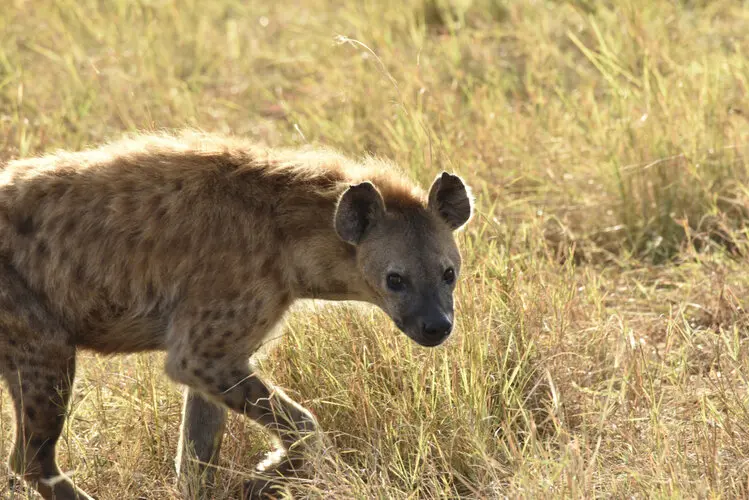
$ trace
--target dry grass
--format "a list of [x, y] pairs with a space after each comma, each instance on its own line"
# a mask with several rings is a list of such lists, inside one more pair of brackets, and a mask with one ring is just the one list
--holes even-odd
[[[95, 143], [129, 130], [194, 126], [246, 135], [271, 144], [324, 143], [356, 156], [368, 151], [394, 158], [426, 183], [442, 167], [466, 175], [478, 196], [479, 213], [461, 239], [468, 268], [458, 294], [459, 331], [446, 347], [429, 351], [409, 344], [379, 312], [338, 306], [290, 316], [286, 338], [263, 369], [318, 415], [334, 447], [319, 463], [317, 477], [298, 491], [312, 497], [356, 498], [515, 497], [749, 497], [749, 321], [745, 312], [749, 282], [746, 266], [749, 201], [749, 4], [736, 1], [610, 1], [390, 0], [345, 3], [322, 0], [295, 3], [180, 0], [7, 0], [0, 12], [0, 159]], [[75, 399], [61, 451], [65, 469], [99, 499], [174, 498], [172, 462], [177, 440], [181, 394], [161, 373], [161, 356], [98, 357], [83, 355]], [[262, 437], [240, 418], [233, 417], [227, 439], [218, 498], [229, 498], [264, 448]], [[0, 455], [11, 445], [10, 401], [0, 397]]]

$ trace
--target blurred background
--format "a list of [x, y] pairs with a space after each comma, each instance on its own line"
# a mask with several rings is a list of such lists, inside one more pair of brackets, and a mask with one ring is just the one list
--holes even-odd
[[[322, 144], [356, 157], [370, 152], [394, 160], [425, 186], [443, 168], [464, 176], [477, 196], [477, 215], [459, 238], [467, 267], [458, 292], [459, 331], [445, 348], [429, 352], [410, 345], [378, 311], [347, 306], [299, 310], [289, 317], [287, 336], [263, 365], [269, 376], [317, 414], [336, 449], [319, 462], [317, 478], [297, 487], [300, 497], [370, 498], [625, 497], [744, 497], [749, 495], [749, 409], [746, 300], [749, 284], [747, 221], [749, 217], [749, 3], [745, 1], [429, 0], [333, 1], [147, 0], [4, 0], [0, 13], [0, 160], [95, 145], [129, 132], [187, 127], [239, 135], [273, 146]], [[84, 355], [60, 460], [88, 492], [101, 498], [175, 498], [173, 463], [181, 401], [179, 389], [161, 375], [162, 358], [155, 354], [112, 358]], [[268, 445], [248, 423], [232, 417], [216, 498], [230, 498]], [[0, 453], [7, 456], [11, 443], [10, 400], [0, 397]]]

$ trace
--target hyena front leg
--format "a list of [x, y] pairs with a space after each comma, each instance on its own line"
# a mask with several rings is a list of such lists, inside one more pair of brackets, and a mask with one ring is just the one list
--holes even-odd
[[247, 338], [262, 338], [262, 333], [235, 335], [230, 325], [224, 324], [219, 320], [200, 325], [189, 325], [174, 320], [172, 328], [181, 325], [186, 334], [181, 336], [175, 331], [170, 332], [170, 342], [165, 371], [173, 380], [201, 393], [208, 399], [246, 416], [272, 433], [286, 451], [285, 456], [276, 460], [269, 459], [260, 464], [259, 471], [267, 479], [260, 479], [250, 486], [250, 498], [260, 498], [276, 485], [281, 485], [280, 478], [293, 474], [298, 476], [307, 474], [304, 459], [306, 445], [319, 445], [318, 425], [311, 413], [289, 398], [283, 391], [261, 379], [251, 367], [247, 350], [242, 349], [242, 345], [248, 345]]
[[[245, 362], [244, 366], [239, 364], [232, 366], [228, 365], [220, 378], [209, 375], [205, 377], [196, 376], [194, 372], [176, 374], [168, 369], [171, 376], [180, 383], [189, 384], [230, 409], [246, 416], [262, 426], [277, 437], [286, 452], [286, 456], [273, 460], [271, 454], [258, 468], [261, 478], [248, 485], [248, 498], [260, 498], [277, 485], [282, 477], [289, 475], [303, 476], [306, 472], [304, 465], [304, 446], [315, 440], [318, 427], [317, 422], [312, 414], [293, 401], [281, 390], [264, 381], [249, 369], [249, 365]], [[199, 363], [205, 360], [195, 359], [191, 361]]]
[[56, 459], [56, 445], [62, 431], [75, 374], [75, 348], [69, 334], [49, 312], [42, 300], [30, 291], [15, 270], [0, 260], [0, 375], [7, 381], [15, 412], [16, 437], [10, 458], [10, 469], [32, 484], [45, 499], [66, 500], [82, 500], [91, 498], [74, 485], [71, 480], [60, 471]]
[[184, 403], [177, 455], [175, 460], [179, 485], [186, 498], [200, 498], [208, 488], [213, 487], [215, 468], [218, 463], [227, 417], [227, 408], [207, 399], [198, 392], [187, 387], [184, 391]]
[[[224, 373], [225, 378], [204, 377], [196, 376], [194, 372], [176, 374], [168, 368], [169, 375], [181, 383], [188, 384], [234, 411], [243, 414], [265, 428], [277, 437], [286, 452], [286, 456], [277, 460], [267, 459], [257, 468], [263, 477], [249, 486], [248, 498], [259, 498], [275, 485], [284, 475], [305, 475], [303, 446], [308, 445], [310, 440], [316, 440], [318, 427], [316, 420], [309, 412], [293, 401], [281, 390], [264, 381], [250, 371], [247, 363], [243, 365], [229, 365]], [[200, 363], [205, 360], [193, 359], [192, 363]]]

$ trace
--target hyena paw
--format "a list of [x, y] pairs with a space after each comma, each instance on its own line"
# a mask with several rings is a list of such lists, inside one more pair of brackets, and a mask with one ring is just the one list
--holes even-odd
[[8, 487], [11, 494], [15, 494], [19, 495], [23, 494], [25, 489], [25, 485], [23, 481], [19, 478], [11, 474], [8, 478]]
[[289, 496], [284, 486], [276, 481], [260, 478], [249, 480], [244, 483], [243, 494], [242, 498], [245, 500], [279, 500]]

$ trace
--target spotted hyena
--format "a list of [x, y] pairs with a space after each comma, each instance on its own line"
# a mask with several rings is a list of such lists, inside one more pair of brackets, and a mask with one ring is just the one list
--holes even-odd
[[[75, 373], [76, 350], [80, 348], [108, 354], [166, 350], [165, 372], [172, 380], [187, 387], [180, 450], [189, 448], [201, 464], [216, 462], [227, 408], [243, 414], [272, 433], [287, 452], [283, 458], [264, 466], [270, 477], [249, 482], [247, 495], [257, 497], [271, 488], [274, 479], [298, 470], [305, 443], [317, 442], [317, 423], [311, 414], [256, 374], [248, 360], [295, 299], [362, 300], [383, 309], [404, 333], [422, 346], [435, 346], [446, 340], [453, 327], [453, 291], [462, 262], [452, 234], [471, 218], [470, 194], [460, 178], [445, 172], [438, 176], [426, 194], [385, 161], [369, 158], [356, 162], [327, 149], [267, 149], [238, 139], [188, 131], [175, 134], [136, 135], [93, 149], [12, 161], [0, 167], [0, 371], [15, 405], [16, 439], [9, 465], [48, 499], [89, 498], [60, 471], [54, 458]], [[188, 458], [176, 460], [183, 471]]]

